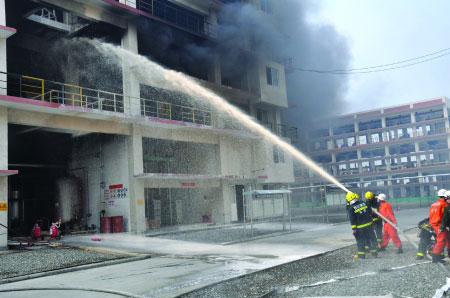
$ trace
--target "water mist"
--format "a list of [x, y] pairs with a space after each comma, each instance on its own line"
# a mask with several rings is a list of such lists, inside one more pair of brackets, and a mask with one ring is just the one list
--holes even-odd
[[275, 144], [327, 180], [336, 185], [347, 193], [349, 190], [310, 159], [291, 145], [287, 143], [257, 123], [249, 116], [230, 104], [224, 99], [211, 91], [201, 86], [192, 78], [182, 73], [167, 69], [143, 56], [113, 45], [95, 40], [81, 38], [76, 42], [86, 42], [92, 45], [102, 54], [111, 59], [116, 59], [119, 66], [123, 61], [125, 65], [130, 65], [134, 74], [140, 83], [160, 88], [186, 93], [201, 104], [208, 103], [223, 112], [227, 113], [234, 118], [241, 124], [263, 136], [270, 141]]

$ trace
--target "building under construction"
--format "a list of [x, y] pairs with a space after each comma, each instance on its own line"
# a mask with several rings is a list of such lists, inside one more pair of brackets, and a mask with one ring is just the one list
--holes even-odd
[[[384, 193], [397, 202], [425, 204], [433, 201], [439, 188], [450, 189], [450, 163], [449, 154], [450, 150], [449, 101], [445, 96], [431, 99], [340, 116], [328, 122], [324, 121], [321, 127], [311, 132], [307, 139], [306, 147], [310, 157], [351, 190], [358, 192], [371, 191], [377, 193]], [[308, 206], [319, 202], [321, 194], [319, 190], [329, 183], [304, 167], [295, 165], [296, 184], [298, 189], [293, 196], [296, 203], [301, 206]], [[329, 200], [333, 196], [329, 194], [328, 205], [343, 204], [345, 200], [342, 195], [338, 201]]]
[[[183, 72], [245, 112], [288, 142], [297, 137], [296, 128], [281, 125], [280, 110], [287, 107], [284, 65], [264, 53], [253, 50], [250, 43], [233, 52], [234, 66], [230, 66], [230, 59], [220, 46], [221, 22], [220, 13], [231, 1], [207, 0], [0, 0], [0, 224], [0, 247], [7, 247], [7, 227], [19, 234], [28, 235], [35, 221], [52, 222], [61, 217], [65, 230], [84, 230], [100, 226], [101, 217], [122, 216], [125, 231], [142, 233], [150, 229], [183, 225], [240, 221], [244, 220], [243, 189], [250, 187], [261, 189], [281, 188], [294, 181], [292, 159], [262, 137], [241, 128], [232, 117], [221, 116], [209, 105], [194, 105], [187, 96], [149, 84], [133, 74], [134, 65], [124, 62], [112, 66], [84, 44], [76, 44], [80, 38], [97, 39], [147, 57], [168, 68]], [[276, 14], [276, 6], [267, 1], [250, 1], [255, 8], [265, 13]], [[208, 58], [202, 57], [190, 49], [208, 49]]]

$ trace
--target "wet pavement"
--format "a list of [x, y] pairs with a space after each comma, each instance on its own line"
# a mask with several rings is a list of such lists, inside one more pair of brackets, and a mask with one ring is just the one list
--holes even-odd
[[[172, 297], [199, 288], [238, 276], [340, 248], [355, 244], [349, 222], [339, 224], [302, 223], [302, 232], [292, 233], [229, 245], [167, 239], [156, 237], [147, 237], [128, 234], [109, 234], [97, 235], [103, 239], [99, 242], [90, 241], [93, 235], [85, 236], [65, 237], [62, 242], [73, 245], [93, 247], [97, 249], [114, 250], [148, 254], [154, 255], [151, 259], [76, 272], [41, 278], [0, 286], [0, 290], [17, 286], [24, 287], [39, 286], [51, 284], [59, 286], [77, 286], [103, 288], [129, 292], [147, 297]], [[417, 226], [417, 222], [426, 217], [428, 212], [428, 208], [397, 210], [396, 215], [400, 228], [404, 229]], [[36, 297], [37, 292], [27, 294], [23, 292], [18, 296], [7, 295], [0, 293], [0, 297]], [[67, 298], [72, 297], [80, 297], [80, 292], [71, 291], [63, 295]], [[43, 297], [60, 297], [47, 291]], [[96, 293], [94, 297], [115, 297]], [[216, 229], [213, 233], [220, 233], [220, 229]]]

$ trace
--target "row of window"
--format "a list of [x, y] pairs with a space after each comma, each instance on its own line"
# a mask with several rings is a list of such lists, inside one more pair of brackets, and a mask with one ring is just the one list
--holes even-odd
[[[444, 117], [444, 112], [442, 108], [435, 108], [427, 111], [415, 112], [415, 122], [428, 121], [428, 120], [439, 119]], [[398, 115], [385, 118], [385, 123], [387, 127], [412, 123], [411, 114], [405, 114], [403, 115]], [[360, 121], [356, 123], [359, 131], [362, 131], [374, 129], [378, 129], [382, 128], [382, 119], [374, 119], [376, 120], [364, 121]], [[355, 132], [355, 123], [349, 123], [336, 127], [332, 127], [333, 135], [337, 135]], [[322, 128], [312, 132], [311, 136], [315, 138], [322, 137], [330, 136], [329, 129], [327, 128]]]
[[407, 139], [413, 137], [418, 137], [443, 133], [446, 131], [444, 122], [416, 126], [414, 128], [410, 127], [393, 129], [382, 132], [376, 132], [368, 134], [360, 134], [357, 136], [352, 136], [345, 138], [337, 138], [333, 140], [322, 140], [314, 142], [312, 150], [324, 150], [340, 148], [353, 147], [351, 146], [370, 144], [402, 139]]
[[[420, 153], [432, 150], [443, 150], [448, 149], [448, 144], [447, 139], [443, 139], [439, 140], [432, 140], [428, 141], [418, 142], [418, 148], [417, 152], [416, 151], [415, 145], [410, 143], [406, 144], [397, 144], [391, 145], [387, 147], [387, 153], [385, 147], [380, 147], [369, 149], [364, 149], [360, 151], [361, 159], [400, 155], [414, 153]], [[335, 158], [337, 163], [338, 162], [356, 160], [358, 159], [357, 150], [353, 150], [351, 151], [347, 151], [336, 154]], [[326, 154], [318, 155], [313, 157], [313, 160], [318, 163], [332, 163], [332, 156], [331, 152]]]

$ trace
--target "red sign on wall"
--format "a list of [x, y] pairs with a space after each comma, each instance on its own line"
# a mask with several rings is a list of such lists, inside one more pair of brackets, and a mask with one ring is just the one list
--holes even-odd
[[118, 184], [114, 185], [109, 185], [109, 189], [114, 189], [123, 188], [123, 184]]
[[186, 187], [192, 187], [196, 186], [196, 183], [190, 182], [183, 182], [182, 181], [181, 186]]

